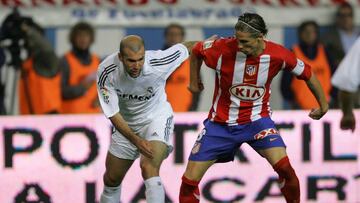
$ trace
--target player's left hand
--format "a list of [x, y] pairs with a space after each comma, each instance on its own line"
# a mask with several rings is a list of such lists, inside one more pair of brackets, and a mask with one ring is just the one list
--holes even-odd
[[190, 82], [190, 85], [188, 86], [188, 90], [193, 93], [198, 93], [202, 91], [203, 91], [204, 87], [204, 86], [201, 80], [199, 79], [195, 82]]
[[309, 117], [315, 120], [319, 120], [320, 119], [325, 115], [328, 110], [328, 107], [321, 107], [323, 108], [312, 109], [310, 113], [309, 112]]

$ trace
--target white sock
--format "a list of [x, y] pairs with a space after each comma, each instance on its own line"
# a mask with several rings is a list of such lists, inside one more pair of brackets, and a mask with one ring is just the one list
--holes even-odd
[[120, 185], [116, 187], [109, 187], [105, 185], [102, 193], [100, 199], [100, 203], [118, 203], [120, 202], [121, 186], [122, 185]]
[[146, 197], [147, 203], [164, 203], [165, 201], [165, 193], [163, 185], [159, 176], [155, 176], [157, 177], [152, 177], [144, 181], [146, 189], [145, 195]]

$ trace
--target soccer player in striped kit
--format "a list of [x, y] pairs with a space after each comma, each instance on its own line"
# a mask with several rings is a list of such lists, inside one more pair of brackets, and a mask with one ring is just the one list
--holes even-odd
[[174, 126], [173, 121], [173, 112], [171, 107], [166, 98], [165, 88], [166, 80], [169, 76], [189, 55], [189, 51], [195, 42], [185, 42], [177, 44], [163, 51], [160, 50], [156, 51], [151, 50], [145, 51], [143, 39], [139, 36], [131, 35], [123, 38], [120, 43], [120, 50], [105, 58], [99, 66], [97, 74], [97, 87], [100, 103], [105, 116], [110, 119], [114, 127], [110, 146], [106, 159], [106, 171], [104, 175], [104, 184], [105, 186], [100, 199], [100, 203], [118, 203], [120, 199], [121, 187], [122, 180], [134, 161], [140, 156], [140, 165], [146, 189], [145, 194], [148, 203], [165, 203], [165, 192], [159, 174], [160, 167], [162, 162], [173, 149], [171, 138]]
[[200, 201], [200, 195], [198, 185], [201, 179], [209, 167], [215, 163], [233, 161], [235, 152], [243, 142], [247, 143], [270, 163], [278, 175], [281, 190], [287, 202], [296, 203], [300, 202], [300, 194], [299, 181], [287, 157], [285, 145], [271, 118], [271, 109], [269, 105], [271, 80], [282, 70], [290, 71], [305, 82], [318, 101], [319, 108], [312, 110], [308, 116], [318, 121], [328, 110], [328, 105], [323, 91], [317, 79], [311, 71], [311, 67], [300, 60], [290, 51], [278, 44], [264, 39], [267, 32], [266, 24], [260, 15], [251, 13], [245, 13], [239, 17], [235, 27], [235, 36], [227, 38], [200, 42], [195, 45], [190, 56], [191, 64], [191, 79], [189, 89], [193, 92], [199, 92], [204, 88], [199, 77], [199, 72], [202, 62], [216, 71], [215, 87], [212, 106], [207, 118], [204, 122], [204, 127], [193, 147], [186, 170], [182, 178], [179, 198], [181, 203], [196, 203]]

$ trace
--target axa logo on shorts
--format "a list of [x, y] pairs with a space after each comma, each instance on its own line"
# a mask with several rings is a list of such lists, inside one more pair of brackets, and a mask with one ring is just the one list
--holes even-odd
[[[279, 133], [276, 129], [272, 128], [267, 128], [269, 129], [265, 129], [261, 131], [254, 136], [254, 139], [257, 140], [262, 139], [269, 135], [279, 134]], [[272, 139], [271, 141], [273, 141]]]
[[234, 85], [229, 89], [230, 93], [241, 100], [246, 101], [254, 101], [259, 99], [263, 96], [265, 92], [265, 89], [266, 88], [248, 84], [240, 84], [238, 85]]

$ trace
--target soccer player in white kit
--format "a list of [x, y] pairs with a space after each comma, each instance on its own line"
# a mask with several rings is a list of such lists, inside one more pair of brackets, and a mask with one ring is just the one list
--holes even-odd
[[170, 142], [174, 126], [173, 121], [173, 112], [171, 107], [166, 98], [165, 88], [166, 80], [169, 76], [189, 55], [189, 51], [195, 42], [185, 42], [181, 44], [177, 44], [164, 51], [145, 51], [143, 39], [139, 36], [131, 35], [123, 38], [120, 43], [120, 51], [112, 54], [105, 59], [99, 66], [97, 74], [97, 87], [100, 103], [105, 116], [110, 119], [115, 128], [113, 133], [111, 142], [106, 159], [106, 171], [104, 175], [104, 189], [100, 199], [100, 203], [118, 203], [120, 199], [120, 191], [121, 183], [126, 173], [134, 161], [140, 156], [140, 165], [146, 188], [146, 200], [150, 203], [161, 203], [165, 202], [165, 192], [159, 175], [159, 171], [162, 161], [166, 158], [173, 148]]
[[350, 129], [354, 132], [356, 125], [355, 118], [352, 110], [353, 108], [353, 100], [354, 102], [353, 96], [357, 91], [360, 85], [360, 37], [358, 37], [354, 45], [353, 45], [339, 65], [332, 78], [332, 84], [339, 89], [339, 96], [341, 107], [343, 114], [340, 125], [341, 129]]

